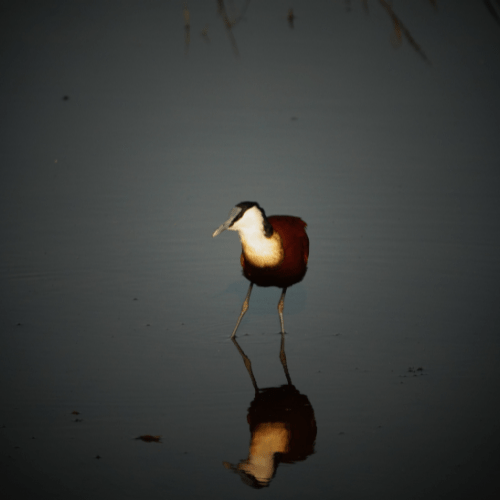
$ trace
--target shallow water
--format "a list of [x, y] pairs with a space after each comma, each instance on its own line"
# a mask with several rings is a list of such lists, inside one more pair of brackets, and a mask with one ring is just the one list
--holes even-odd
[[[213, 2], [189, 2], [191, 28], [188, 46], [181, 3], [44, 3], [12, 4], [5, 19], [1, 91], [2, 127], [0, 202], [0, 323], [0, 454], [4, 486], [13, 498], [143, 498], [250, 497], [249, 477], [231, 472], [264, 442], [282, 451], [286, 433], [294, 429], [289, 451], [265, 456], [267, 478], [261, 492], [289, 498], [466, 498], [490, 485], [498, 470], [499, 312], [500, 243], [499, 26], [482, 3], [391, 4], [431, 64], [404, 39], [396, 51], [391, 44], [394, 27], [381, 3], [329, 2], [297, 3], [293, 30], [287, 22], [288, 3], [249, 3], [242, 19], [227, 34]], [[248, 287], [239, 266], [240, 243], [234, 233], [210, 237], [237, 202], [256, 199], [269, 214], [299, 215], [309, 224], [310, 266], [304, 281], [288, 290], [285, 307], [287, 377], [280, 358], [278, 289], [255, 288], [235, 345], [229, 339]], [[237, 345], [251, 362], [256, 389]], [[244, 5], [226, 2], [229, 18]], [[161, 436], [159, 443], [136, 440], [143, 435]], [[208, 41], [200, 32], [208, 24]]]

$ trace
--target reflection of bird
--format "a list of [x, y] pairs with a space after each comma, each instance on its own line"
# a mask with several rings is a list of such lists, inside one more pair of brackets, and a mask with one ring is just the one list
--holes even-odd
[[255, 397], [248, 410], [247, 421], [250, 427], [251, 438], [248, 457], [237, 464], [222, 462], [226, 468], [238, 474], [245, 483], [254, 488], [261, 488], [269, 486], [278, 469], [280, 463], [292, 464], [299, 461], [303, 461], [313, 454], [317, 432], [316, 422], [313, 408], [306, 395], [300, 393], [292, 383], [287, 366], [284, 348], [284, 335], [282, 335], [280, 357], [288, 383], [280, 387], [258, 388], [251, 366], [251, 361], [245, 354], [234, 338], [232, 340], [242, 357], [255, 389]]
[[239, 232], [242, 245], [241, 263], [244, 276], [251, 282], [238, 320], [231, 337], [234, 337], [241, 321], [248, 308], [250, 296], [254, 284], [261, 286], [275, 286], [283, 289], [278, 306], [282, 333], [284, 333], [284, 324], [283, 315], [284, 301], [287, 288], [302, 280], [306, 272], [309, 252], [309, 240], [305, 230], [307, 224], [298, 217], [286, 216], [274, 216], [266, 217], [264, 210], [255, 202], [242, 202], [235, 206], [230, 213], [227, 221], [214, 232], [213, 238], [226, 229]]

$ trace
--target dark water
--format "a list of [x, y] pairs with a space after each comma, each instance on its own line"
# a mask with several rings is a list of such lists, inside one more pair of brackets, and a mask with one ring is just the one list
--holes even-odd
[[[182, 2], [109, 2], [104, 5], [84, 2], [11, 2], [2, 16], [0, 103], [2, 118], [0, 216], [0, 452], [4, 489], [13, 498], [244, 498], [268, 494], [288, 498], [467, 498], [495, 485], [500, 439], [498, 408], [500, 233], [500, 26], [495, 2], [395, 2], [306, 2], [225, 2], [218, 13], [216, 2], [188, 2], [190, 30], [186, 30]], [[256, 199], [269, 213], [301, 216], [308, 224], [310, 265], [304, 281], [288, 290], [285, 306], [286, 366], [280, 356], [278, 289], [255, 288], [235, 346], [229, 339], [248, 286], [240, 271], [238, 237], [227, 232], [213, 240], [210, 236], [237, 202]], [[160, 436], [160, 443], [134, 439], [143, 435]], [[251, 360], [253, 381], [243, 361]], [[286, 16], [294, 8], [293, 29]]]

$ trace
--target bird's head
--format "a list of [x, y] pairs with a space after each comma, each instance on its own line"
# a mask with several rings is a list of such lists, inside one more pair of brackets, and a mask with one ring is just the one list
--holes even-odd
[[268, 238], [273, 234], [273, 228], [267, 219], [264, 211], [257, 202], [247, 202], [238, 203], [230, 212], [228, 220], [221, 225], [213, 234], [213, 237], [215, 237], [225, 230], [237, 231], [241, 234], [245, 234], [257, 232]]

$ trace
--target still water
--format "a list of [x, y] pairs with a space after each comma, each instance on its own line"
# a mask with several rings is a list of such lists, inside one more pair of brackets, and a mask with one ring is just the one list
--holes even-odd
[[[466, 498], [491, 486], [498, 470], [499, 422], [500, 140], [500, 11], [494, 2], [281, 2], [37, 2], [13, 3], [3, 15], [0, 94], [2, 117], [0, 217], [0, 456], [4, 488], [12, 498], [254, 498], [255, 494], [294, 498]], [[269, 215], [295, 215], [307, 221], [311, 249], [305, 280], [288, 289], [284, 312], [286, 335], [281, 337], [277, 307], [281, 290], [255, 287], [235, 342], [229, 340], [248, 287], [239, 263], [241, 247], [236, 233], [210, 237], [237, 202], [257, 200]]]

